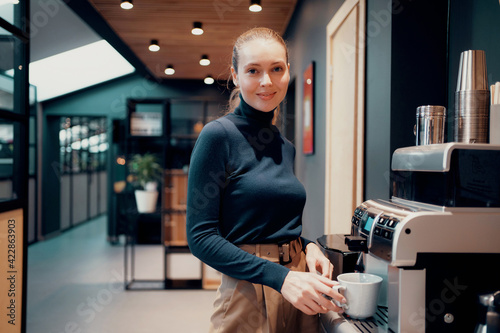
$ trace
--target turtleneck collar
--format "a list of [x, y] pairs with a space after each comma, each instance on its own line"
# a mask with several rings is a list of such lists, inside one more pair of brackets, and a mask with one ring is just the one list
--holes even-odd
[[271, 125], [275, 110], [268, 112], [260, 111], [247, 104], [244, 100], [240, 93], [240, 103], [238, 107], [234, 111], [235, 114], [241, 116], [252, 119], [254, 119], [267, 125]]

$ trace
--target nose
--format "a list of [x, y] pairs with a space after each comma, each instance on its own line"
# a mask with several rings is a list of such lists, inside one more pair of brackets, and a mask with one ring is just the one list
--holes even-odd
[[264, 72], [262, 77], [260, 85], [263, 86], [267, 86], [272, 85], [272, 82], [270, 77], [268, 73]]

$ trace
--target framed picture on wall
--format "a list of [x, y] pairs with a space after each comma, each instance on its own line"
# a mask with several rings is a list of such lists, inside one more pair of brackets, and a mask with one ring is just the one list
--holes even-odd
[[314, 61], [305, 69], [303, 76], [303, 154], [308, 155], [314, 154], [314, 66]]

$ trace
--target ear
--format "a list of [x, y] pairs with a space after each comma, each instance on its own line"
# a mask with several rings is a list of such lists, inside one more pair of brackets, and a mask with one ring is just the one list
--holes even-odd
[[235, 67], [231, 67], [231, 73], [233, 82], [235, 86], [238, 86], [238, 83], [237, 74], [234, 68]]

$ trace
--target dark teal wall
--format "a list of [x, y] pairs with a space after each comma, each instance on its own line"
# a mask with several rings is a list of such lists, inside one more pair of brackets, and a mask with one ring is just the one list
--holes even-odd
[[315, 63], [314, 121], [315, 140], [314, 154], [305, 156], [302, 152], [302, 126], [301, 107], [296, 110], [296, 119], [295, 145], [297, 150], [296, 159], [296, 174], [306, 188], [307, 198], [303, 219], [303, 235], [313, 240], [324, 234], [325, 150], [326, 124], [326, 26], [343, 3], [341, 0], [311, 0], [303, 1], [299, 0], [295, 11], [285, 35], [289, 48], [291, 69], [291, 79], [295, 79], [295, 106], [302, 106], [303, 86], [303, 72], [311, 62]]
[[67, 115], [68, 113], [72, 115], [103, 115], [113, 119], [125, 117], [127, 98], [133, 98], [137, 99], [146, 98], [167, 98], [186, 97], [190, 96], [195, 97], [204, 97], [225, 100], [225, 87], [216, 84], [210, 85], [206, 85], [200, 80], [167, 80], [162, 84], [149, 80], [147, 80], [137, 75], [132, 75], [126, 77], [117, 79], [73, 94], [49, 101], [43, 103], [43, 111], [45, 115]]
[[59, 231], [60, 227], [60, 207], [61, 197], [60, 192], [61, 170], [59, 162], [59, 137], [60, 123], [55, 121], [49, 121], [44, 117], [42, 125], [43, 129], [42, 135], [43, 145], [42, 149], [43, 153], [41, 162], [43, 166], [42, 170], [41, 195], [38, 199], [42, 201], [41, 210], [42, 219], [41, 234], [46, 235]]
[[389, 148], [391, 135], [390, 131], [391, 103], [390, 99], [391, 93], [390, 89], [391, 81], [391, 45], [392, 37], [391, 0], [367, 0], [367, 28], [366, 67], [365, 118], [366, 123], [365, 130], [365, 198], [388, 198], [389, 188], [390, 153]]

